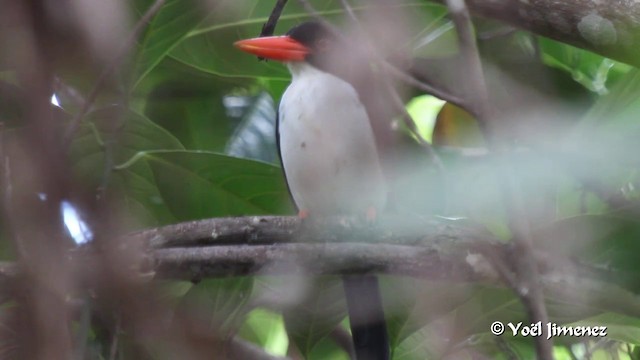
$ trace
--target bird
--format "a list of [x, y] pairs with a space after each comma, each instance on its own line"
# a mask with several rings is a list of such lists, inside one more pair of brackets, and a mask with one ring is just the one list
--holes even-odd
[[[301, 218], [339, 215], [363, 215], [372, 222], [387, 204], [388, 186], [378, 149], [381, 142], [375, 132], [375, 118], [381, 114], [380, 104], [376, 102], [370, 80], [372, 75], [366, 58], [330, 27], [320, 21], [308, 21], [295, 26], [283, 36], [273, 36], [239, 40], [234, 45], [240, 50], [260, 57], [285, 63], [291, 74], [291, 82], [282, 95], [276, 121], [276, 135], [280, 159], [289, 191]], [[361, 360], [384, 360], [389, 358], [389, 342], [378, 281], [374, 274], [344, 275], [343, 281], [356, 359]]]

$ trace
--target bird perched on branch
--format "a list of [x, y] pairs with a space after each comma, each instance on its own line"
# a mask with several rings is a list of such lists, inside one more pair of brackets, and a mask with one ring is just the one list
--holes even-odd
[[[338, 34], [322, 23], [313, 21], [300, 24], [289, 31], [286, 36], [263, 37], [238, 41], [234, 44], [240, 49], [263, 58], [285, 62], [292, 75], [292, 81], [281, 98], [276, 128], [280, 158], [290, 192], [301, 217], [333, 215], [365, 215], [372, 221], [378, 212], [383, 210], [387, 201], [387, 182], [383, 173], [377, 145], [382, 142], [373, 134], [377, 119], [386, 115], [375, 100], [376, 94], [370, 82], [373, 74], [367, 61]], [[344, 286], [357, 360], [389, 359], [388, 337], [377, 279], [372, 275], [353, 275], [344, 277]]]

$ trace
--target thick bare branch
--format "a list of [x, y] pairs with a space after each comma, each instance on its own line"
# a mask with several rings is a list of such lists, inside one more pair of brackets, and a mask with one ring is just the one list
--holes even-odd
[[261, 274], [278, 275], [301, 274], [330, 274], [383, 273], [457, 282], [476, 281], [487, 281], [491, 278], [481, 272], [477, 272], [471, 264], [467, 262], [465, 254], [467, 250], [452, 242], [449, 246], [445, 244], [422, 247], [400, 245], [352, 243], [302, 244], [297, 243], [289, 244], [242, 246], [235, 245], [161, 249], [154, 252], [158, 275], [162, 277], [185, 279], [194, 279], [232, 275], [252, 275]]
[[322, 219], [300, 221], [298, 217], [259, 216], [216, 218], [187, 222], [146, 230], [133, 234], [134, 238], [146, 241], [151, 248], [189, 247], [215, 245], [227, 245], [236, 244], [259, 245], [294, 242], [310, 243], [362, 242], [372, 244], [380, 243], [404, 245], [436, 244], [454, 241], [468, 243], [490, 243], [496, 240], [484, 228], [459, 221], [438, 217], [384, 216], [379, 218], [374, 226], [358, 218], [333, 217]]
[[[510, 245], [498, 242], [482, 230], [459, 222], [442, 219], [403, 219], [399, 217], [381, 217], [382, 225], [367, 228], [365, 224], [333, 218], [313, 223], [302, 223], [296, 217], [241, 217], [209, 219], [172, 225], [136, 233], [133, 237], [144, 240], [151, 247], [149, 255], [155, 261], [155, 278], [186, 279], [240, 275], [342, 274], [371, 272], [408, 276], [452, 282], [499, 283], [499, 273], [493, 270], [494, 258], [510, 259], [515, 256]], [[534, 258], [541, 270], [541, 284], [550, 297], [594, 308], [640, 317], [640, 303], [634, 294], [602, 279], [606, 274], [537, 251]], [[0, 263], [0, 286], [8, 290], [15, 279], [20, 279], [17, 265], [10, 263]], [[91, 273], [94, 262], [90, 256], [86, 259], [86, 280], [96, 279]], [[503, 272], [508, 274], [514, 271], [508, 262], [500, 262], [504, 267]]]
[[[640, 46], [640, 3], [632, 1], [552, 0], [520, 1], [512, 0], [468, 0], [467, 3], [472, 13], [488, 18], [500, 20], [519, 28], [563, 42], [587, 49], [611, 58], [637, 66], [640, 66], [640, 57], [637, 50]], [[438, 0], [444, 4], [444, 0]]]

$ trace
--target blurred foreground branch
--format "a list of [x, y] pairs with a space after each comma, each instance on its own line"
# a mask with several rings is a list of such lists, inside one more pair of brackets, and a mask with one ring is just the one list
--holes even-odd
[[[547, 323], [549, 319], [544, 299], [543, 287], [540, 280], [538, 265], [535, 258], [532, 236], [526, 206], [522, 196], [522, 190], [514, 173], [514, 164], [508, 164], [503, 171], [499, 171], [497, 175], [503, 186], [503, 201], [507, 210], [509, 228], [512, 234], [513, 254], [517, 261], [513, 262], [514, 272], [500, 265], [502, 259], [497, 258], [493, 261], [494, 267], [500, 273], [502, 278], [520, 298], [526, 308], [532, 323], [540, 322]], [[460, 54], [462, 58], [470, 92], [475, 95], [471, 97], [473, 112], [477, 117], [481, 131], [489, 146], [490, 150], [497, 153], [507, 150], [497, 138], [499, 125], [494, 106], [491, 102], [475, 38], [470, 15], [465, 0], [447, 0], [446, 4], [457, 31], [460, 48]], [[537, 357], [544, 360], [553, 359], [553, 342], [550, 336], [542, 336], [534, 339]]]

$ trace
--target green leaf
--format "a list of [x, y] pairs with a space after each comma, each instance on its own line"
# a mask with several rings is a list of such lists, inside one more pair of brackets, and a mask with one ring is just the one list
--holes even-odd
[[430, 282], [410, 278], [394, 277], [380, 277], [381, 291], [384, 299], [387, 328], [390, 340], [390, 346], [393, 350], [406, 339], [429, 323], [450, 312], [472, 297], [473, 286], [465, 284], [461, 285]]
[[547, 227], [539, 229], [533, 233], [537, 245], [551, 253], [576, 259], [592, 266], [620, 272], [615, 280], [631, 286], [636, 290], [640, 289], [640, 268], [636, 255], [640, 249], [640, 244], [637, 240], [640, 236], [640, 222], [635, 220], [622, 218], [609, 215], [584, 215], [558, 221]]
[[284, 214], [291, 213], [288, 192], [280, 168], [264, 163], [231, 157], [215, 153], [194, 151], [157, 151], [140, 153], [130, 161], [117, 168], [127, 170], [142, 160], [149, 165], [153, 173], [153, 178], [163, 199], [176, 218], [181, 221], [213, 217], [270, 214]]
[[235, 125], [234, 120], [227, 116], [225, 107], [223, 103], [223, 97], [232, 93], [236, 85], [220, 81], [220, 79], [206, 74], [196, 73], [182, 64], [172, 61], [168, 61], [161, 64], [144, 82], [144, 87], [149, 87], [149, 93], [145, 95], [144, 113], [157, 124], [173, 134], [188, 149], [222, 152]]
[[[175, 222], [175, 218], [167, 209], [158, 190], [149, 167], [145, 164], [141, 163], [123, 170], [114, 172], [111, 168], [120, 162], [126, 161], [141, 151], [162, 149], [166, 150], [183, 149], [182, 145], [172, 135], [143, 116], [134, 112], [120, 109], [116, 107], [107, 107], [89, 113], [73, 139], [70, 146], [71, 162], [75, 174], [91, 188], [98, 188], [107, 184], [107, 197], [114, 199], [130, 212], [130, 218], [148, 226]], [[137, 227], [141, 224], [131, 223], [131, 227]], [[119, 125], [116, 121], [123, 121]]]
[[248, 314], [246, 322], [243, 325], [239, 333], [243, 338], [251, 341], [263, 348], [268, 353], [277, 356], [282, 356], [286, 355], [289, 343], [282, 316], [267, 310], [258, 308], [253, 310]]
[[581, 123], [582, 127], [591, 125], [602, 124], [606, 126], [617, 125], [630, 125], [630, 123], [637, 123], [636, 119], [633, 115], [640, 103], [639, 95], [640, 93], [640, 70], [635, 69], [627, 74], [623, 80], [616, 84], [608, 94], [602, 97], [594, 104]]
[[327, 359], [338, 360], [350, 360], [351, 358], [347, 352], [332, 339], [326, 337], [321, 340], [318, 343], [309, 354], [304, 358], [307, 360], [323, 360]]
[[[208, 16], [216, 11], [220, 10], [218, 6], [222, 7], [224, 1], [211, 2], [207, 3], [197, 0], [167, 0], [153, 18], [147, 29], [139, 47], [135, 68], [137, 79], [134, 84], [134, 87], [157, 65], [162, 61], [165, 56]], [[137, 10], [142, 13], [146, 11], [147, 7]], [[151, 6], [153, 2], [146, 2], [146, 5]]]
[[240, 277], [238, 278], [206, 279], [196, 284], [189, 289], [178, 306], [177, 311], [185, 315], [205, 331], [220, 335], [230, 334], [238, 328], [244, 319], [247, 311], [247, 305], [253, 286], [253, 277]]
[[464, 349], [456, 351], [450, 348], [455, 345], [450, 337], [451, 333], [451, 329], [446, 327], [446, 320], [438, 324], [433, 324], [424, 327], [402, 341], [394, 351], [392, 360], [420, 360], [427, 359], [452, 358], [464, 360], [474, 358]]
[[631, 344], [640, 345], [640, 319], [613, 313], [604, 313], [596, 316], [581, 320], [573, 323], [567, 324], [564, 326], [584, 326], [588, 327], [601, 326], [605, 326], [607, 333], [606, 338]]
[[[253, 57], [234, 49], [233, 44], [237, 40], [258, 36], [272, 9], [274, 3], [263, 1], [253, 0], [240, 3], [223, 19], [216, 21], [208, 21], [193, 32], [171, 51], [170, 56], [195, 68], [208, 73], [222, 76], [263, 78], [287, 81], [290, 77], [288, 72], [284, 66], [275, 62], [259, 62]], [[417, 23], [419, 27], [415, 33], [421, 34], [420, 30], [427, 28], [427, 33], [432, 27], [433, 23], [439, 20], [443, 12], [443, 7], [429, 2], [399, 1], [389, 4], [385, 10], [391, 12], [399, 10], [411, 15], [419, 14], [427, 17], [426, 25], [423, 17]], [[295, 25], [310, 18], [307, 12], [296, 2], [288, 2], [278, 23], [277, 34], [281, 34]], [[330, 21], [336, 21], [342, 16], [343, 10], [339, 1], [334, 0], [314, 4], [319, 15]], [[354, 6], [354, 11], [359, 12], [368, 6]], [[410, 46], [411, 38], [406, 44], [397, 44], [401, 46]]]
[[581, 182], [589, 184], [591, 188], [595, 188], [603, 199], [614, 198], [622, 195], [622, 199], [637, 202], [640, 197], [639, 189], [640, 181], [640, 174], [637, 169], [639, 164], [636, 154], [640, 149], [640, 144], [637, 140], [640, 136], [640, 122], [637, 115], [640, 110], [640, 72], [636, 69], [631, 71], [611, 89], [610, 93], [600, 98], [576, 127], [571, 135], [566, 140], [563, 149], [570, 159], [566, 164]]
[[341, 279], [333, 277], [310, 278], [308, 291], [301, 303], [289, 309], [284, 312], [285, 326], [290, 337], [297, 347], [304, 358], [308, 358], [318, 344], [339, 325], [346, 315], [346, 307]]
[[[121, 109], [115, 106], [110, 106], [93, 111], [87, 115], [84, 124], [72, 142], [71, 147], [72, 157], [81, 160], [82, 156], [89, 156], [96, 153], [103, 152], [105, 147], [112, 143], [113, 149], [113, 162], [118, 163], [126, 161], [140, 151], [161, 149], [166, 150], [183, 149], [181, 143], [167, 131], [156, 125], [144, 116], [134, 112]], [[123, 122], [119, 125], [117, 121]]]
[[441, 8], [434, 8], [433, 11], [426, 20], [425, 23], [430, 24], [414, 37], [412, 41], [413, 55], [417, 57], [426, 58], [453, 56], [459, 52], [457, 36], [453, 23], [444, 17], [448, 14], [446, 8]]

